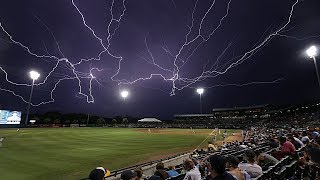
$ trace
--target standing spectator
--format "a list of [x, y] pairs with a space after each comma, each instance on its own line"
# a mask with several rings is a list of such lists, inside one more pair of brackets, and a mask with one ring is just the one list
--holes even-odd
[[186, 170], [186, 174], [184, 178], [184, 180], [201, 180], [201, 175], [197, 167], [196, 168], [192, 160], [190, 159], [186, 159], [183, 164], [183, 168]]
[[230, 173], [226, 172], [226, 161], [224, 157], [219, 155], [211, 155], [208, 159], [208, 168], [209, 174], [206, 178], [206, 180], [236, 180]]
[[254, 151], [252, 150], [247, 150], [245, 153], [245, 157], [244, 157], [247, 161], [247, 163], [240, 163], [239, 166], [240, 169], [247, 172], [251, 177], [252, 178], [253, 178], [257, 177], [263, 173], [262, 170], [261, 166], [257, 165], [255, 162], [255, 156], [256, 156]]
[[238, 166], [240, 162], [238, 158], [232, 155], [229, 155], [227, 158], [227, 165], [226, 165], [229, 170], [229, 173], [234, 176], [237, 180], [247, 180], [251, 179], [249, 174], [245, 171], [242, 171]]
[[163, 178], [163, 180], [168, 178], [169, 177], [168, 173], [164, 170], [164, 164], [161, 162], [156, 165], [156, 170], [154, 174], [154, 175], [159, 176], [162, 180]]

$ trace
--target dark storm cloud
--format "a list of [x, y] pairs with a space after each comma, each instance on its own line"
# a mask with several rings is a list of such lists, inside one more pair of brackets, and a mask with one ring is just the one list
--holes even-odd
[[[316, 8], [320, 5], [318, 0], [306, 0], [298, 3], [295, 7], [291, 21], [284, 34], [291, 37], [276, 36], [246, 61], [222, 75], [195, 83], [171, 96], [172, 82], [156, 76], [149, 80], [118, 86], [118, 81], [112, 81], [111, 77], [118, 71], [118, 59], [112, 57], [107, 53], [101, 54], [101, 60], [84, 62], [75, 69], [83, 76], [88, 76], [91, 68], [98, 68], [104, 71], [91, 71], [96, 78], [92, 83], [92, 93], [96, 102], [88, 104], [86, 97], [79, 95], [79, 83], [75, 80], [67, 80], [59, 83], [53, 95], [56, 102], [32, 108], [33, 112], [41, 112], [55, 110], [66, 112], [84, 112], [109, 116], [127, 114], [138, 116], [156, 116], [169, 119], [174, 113], [199, 113], [199, 98], [194, 88], [199, 86], [208, 87], [219, 84], [242, 83], [265, 81], [273, 81], [279, 78], [284, 80], [274, 84], [259, 84], [240, 87], [232, 86], [207, 89], [203, 97], [203, 112], [209, 112], [214, 107], [265, 104], [287, 104], [314, 101], [319, 98], [316, 78], [312, 61], [302, 55], [305, 48], [310, 44], [319, 44], [319, 37], [305, 38], [320, 35], [319, 12]], [[192, 21], [191, 15], [196, 1], [197, 5], [194, 12], [194, 25], [188, 37], [191, 39], [197, 36], [201, 20], [213, 2], [212, 0], [157, 0], [132, 0], [125, 3], [126, 10], [118, 29], [116, 23], [112, 23], [110, 27], [111, 32], [116, 31], [111, 41], [110, 52], [114, 55], [123, 57], [120, 72], [113, 79], [130, 81], [155, 74], [160, 74], [166, 78], [171, 78], [174, 71], [174, 58], [170, 53], [177, 54], [184, 42]], [[18, 41], [29, 47], [36, 54], [50, 54], [61, 58], [65, 56], [70, 62], [75, 63], [84, 58], [96, 57], [103, 49], [98, 41], [84, 25], [80, 15], [70, 1], [22, 1], [15, 0], [0, 2], [0, 21], [5, 29]], [[255, 1], [251, 0], [239, 1], [233, 0], [230, 4], [229, 12], [211, 39], [199, 45], [199, 39], [185, 48], [177, 60], [178, 65], [188, 62], [180, 70], [179, 75], [184, 78], [193, 78], [199, 76], [205, 67], [216, 65], [222, 70], [232, 63], [232, 59], [243, 54], [287, 22], [294, 0], [281, 1], [277, 0]], [[36, 58], [17, 45], [13, 44], [2, 30], [0, 36], [0, 67], [6, 70], [9, 79], [17, 83], [31, 83], [26, 73], [31, 69], [36, 69], [41, 73], [43, 79], [57, 63], [49, 58]], [[76, 0], [75, 2], [84, 16], [87, 23], [104, 42], [105, 47], [108, 36], [108, 26], [111, 16], [109, 11], [113, 1], [94, 1]], [[33, 100], [35, 104], [50, 100], [50, 93], [59, 79], [73, 76], [68, 63], [62, 62], [48, 79], [46, 84], [36, 87]], [[217, 1], [203, 21], [201, 34], [208, 36], [219, 24], [227, 9], [228, 1]], [[26, 104], [8, 92], [0, 91], [1, 107], [24, 111]], [[12, 85], [6, 82], [5, 74], [0, 72], [0, 88], [12, 90], [27, 99], [31, 87]], [[119, 17], [124, 9], [122, 2], [115, 0], [113, 6], [113, 17]], [[80, 84], [84, 94], [89, 95], [90, 82], [88, 78], [82, 78]], [[126, 88], [130, 90], [130, 96], [124, 103], [119, 96], [119, 88]], [[152, 57], [162, 69], [152, 65]], [[177, 87], [182, 87], [185, 83], [176, 80]], [[217, 61], [220, 55], [228, 47], [226, 53]], [[57, 45], [59, 45], [63, 55], [59, 51]], [[198, 46], [197, 52], [192, 51]]]

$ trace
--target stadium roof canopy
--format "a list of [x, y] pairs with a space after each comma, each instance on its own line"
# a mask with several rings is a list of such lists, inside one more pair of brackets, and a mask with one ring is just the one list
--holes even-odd
[[215, 112], [228, 111], [244, 110], [247, 110], [261, 108], [265, 108], [269, 106], [268, 104], [266, 104], [262, 105], [250, 106], [241, 107], [225, 108], [215, 108], [211, 111]]
[[211, 117], [215, 115], [212, 114], [175, 114], [174, 117]]
[[144, 118], [140, 120], [137, 121], [140, 122], [162, 122], [162, 121], [155, 118]]

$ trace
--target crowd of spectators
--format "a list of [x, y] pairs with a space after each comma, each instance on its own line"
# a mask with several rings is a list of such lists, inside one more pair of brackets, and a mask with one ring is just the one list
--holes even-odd
[[[141, 168], [134, 170], [126, 170], [121, 173], [121, 179], [126, 180], [136, 180], [140, 179], [157, 180], [199, 180], [203, 179], [212, 180], [226, 180], [271, 179], [286, 179], [293, 178], [300, 179], [307, 177], [314, 180], [320, 171], [320, 137], [318, 129], [299, 129], [290, 127], [286, 129], [282, 128], [268, 128], [259, 126], [250, 128], [246, 137], [241, 143], [237, 141], [224, 143], [219, 147], [197, 150], [193, 152], [189, 159], [184, 160], [183, 164], [167, 167], [161, 162], [156, 165], [156, 170], [152, 176], [144, 176]], [[95, 169], [91, 172], [89, 177], [93, 180], [102, 180], [107, 171], [100, 168]], [[93, 176], [95, 174], [99, 175]]]

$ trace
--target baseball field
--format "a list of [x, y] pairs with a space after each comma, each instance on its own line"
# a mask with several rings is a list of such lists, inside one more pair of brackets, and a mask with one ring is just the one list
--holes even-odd
[[[191, 151], [203, 142], [202, 147], [206, 147], [208, 141], [213, 140], [213, 135], [209, 136], [212, 130], [208, 129], [195, 129], [195, 134], [189, 129], [150, 129], [151, 133], [146, 129], [121, 128], [31, 128], [29, 129], [21, 129], [18, 131], [15, 129], [0, 129], [0, 137], [6, 137], [0, 148], [0, 179], [9, 180], [14, 180], [55, 179], [79, 179], [87, 177], [90, 171], [97, 166], [103, 166], [110, 170], [120, 168], [150, 160], [158, 159], [181, 152]], [[240, 130], [228, 130], [228, 136], [235, 132], [235, 136], [229, 136], [226, 140], [232, 141], [241, 138]], [[217, 136], [217, 140], [222, 140], [221, 134]]]

